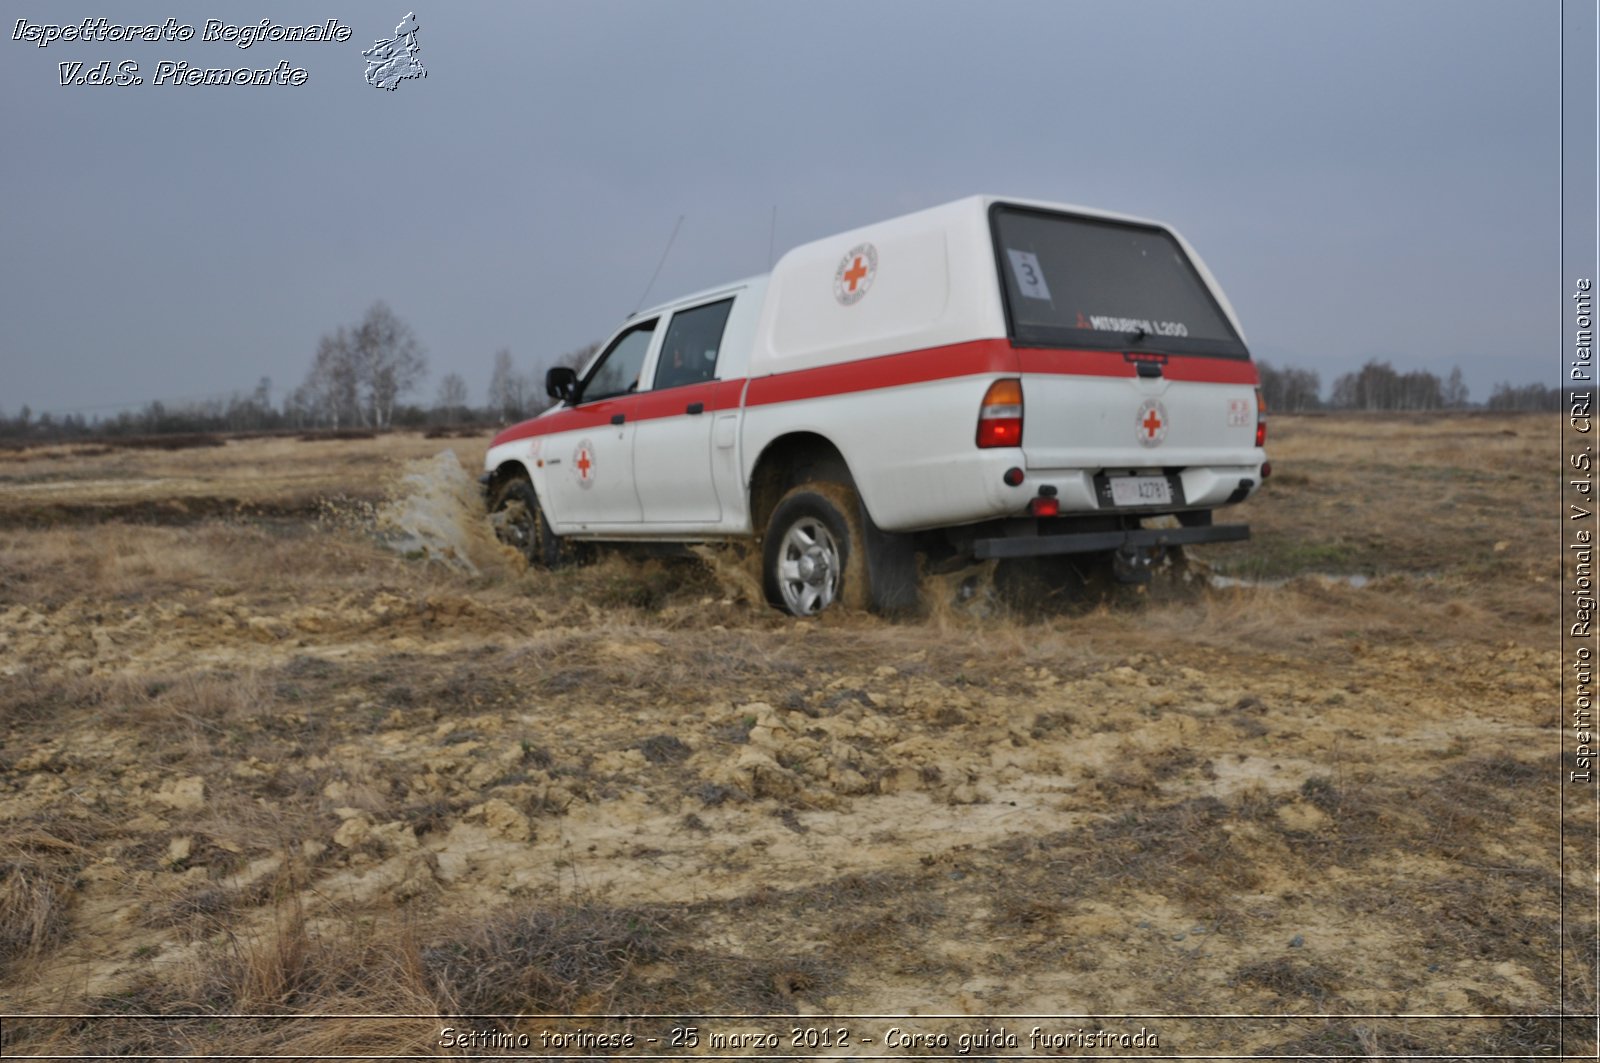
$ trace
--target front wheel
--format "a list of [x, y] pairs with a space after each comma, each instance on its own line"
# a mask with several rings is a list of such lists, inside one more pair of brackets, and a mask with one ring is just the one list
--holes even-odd
[[532, 564], [556, 569], [571, 560], [570, 551], [565, 542], [552, 529], [540, 505], [532, 484], [527, 480], [518, 478], [507, 482], [497, 491], [491, 506], [492, 518], [499, 540], [518, 549]]
[[858, 503], [854, 491], [838, 483], [807, 483], [791, 489], [773, 510], [764, 541], [763, 566], [765, 592], [770, 603], [796, 617], [814, 616], [840, 600], [853, 602], [865, 592]]

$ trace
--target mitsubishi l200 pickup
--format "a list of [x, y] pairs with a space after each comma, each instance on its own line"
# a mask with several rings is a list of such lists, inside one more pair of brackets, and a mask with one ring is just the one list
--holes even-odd
[[759, 546], [765, 591], [773, 606], [803, 617], [842, 601], [892, 612], [916, 604], [918, 553], [940, 560], [1103, 554], [1126, 577], [1137, 578], [1166, 547], [1247, 538], [1246, 525], [1214, 523], [1214, 511], [1246, 500], [1270, 473], [1258, 376], [1231, 305], [1191, 247], [1171, 228], [1152, 221], [1044, 202], [978, 195], [808, 243], [784, 254], [770, 273], [704, 291], [631, 315], [582, 371], [553, 367], [545, 382], [554, 406], [494, 437], [482, 481], [503, 533], [537, 564], [558, 567], [581, 541], [693, 543], [748, 539]]

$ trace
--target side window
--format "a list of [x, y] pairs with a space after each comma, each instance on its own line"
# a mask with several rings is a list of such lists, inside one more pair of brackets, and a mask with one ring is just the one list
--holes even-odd
[[631, 328], [617, 339], [598, 361], [583, 383], [580, 402], [589, 402], [637, 391], [641, 371], [657, 322], [652, 320]]
[[676, 312], [671, 319], [657, 364], [653, 388], [659, 390], [713, 380], [723, 334], [734, 299], [727, 299], [715, 303]]

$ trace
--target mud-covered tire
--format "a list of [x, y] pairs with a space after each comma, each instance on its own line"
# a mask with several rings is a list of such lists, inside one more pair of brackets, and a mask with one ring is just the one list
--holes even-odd
[[571, 548], [552, 529], [540, 505], [532, 483], [518, 477], [503, 484], [496, 493], [491, 503], [491, 513], [496, 517], [495, 528], [500, 540], [517, 549], [533, 564], [548, 568], [558, 568], [573, 561]]
[[864, 605], [868, 587], [858, 497], [853, 489], [840, 483], [810, 482], [790, 489], [773, 510], [763, 541], [763, 585], [769, 603], [796, 617], [814, 616], [839, 603], [858, 608]]

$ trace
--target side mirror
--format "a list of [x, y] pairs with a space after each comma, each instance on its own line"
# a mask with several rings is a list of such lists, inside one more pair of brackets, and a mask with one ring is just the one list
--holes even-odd
[[577, 384], [577, 374], [573, 368], [566, 366], [556, 366], [548, 369], [545, 382], [547, 395], [552, 398], [564, 402], [570, 401], [575, 393]]

